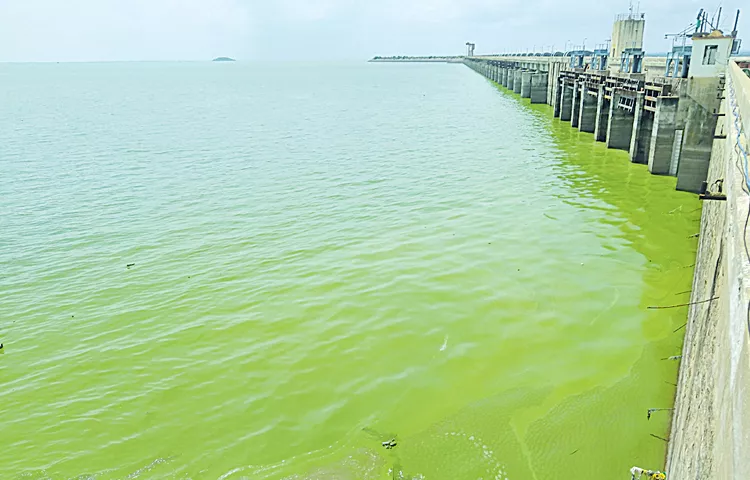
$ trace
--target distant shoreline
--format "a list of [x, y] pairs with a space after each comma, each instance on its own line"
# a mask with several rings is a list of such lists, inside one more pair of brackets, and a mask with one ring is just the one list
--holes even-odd
[[460, 63], [463, 61], [463, 57], [449, 56], [440, 57], [436, 56], [434, 57], [375, 57], [368, 61], [374, 63]]

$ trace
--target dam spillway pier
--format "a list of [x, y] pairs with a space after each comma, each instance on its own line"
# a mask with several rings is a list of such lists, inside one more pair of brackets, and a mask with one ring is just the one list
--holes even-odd
[[[592, 71], [586, 62], [583, 68], [574, 68], [576, 57], [526, 56], [482, 56], [464, 58], [466, 65], [487, 78], [534, 104], [548, 104], [553, 107], [554, 116], [583, 132], [592, 133], [596, 141], [603, 142], [610, 148], [627, 151], [632, 162], [647, 165], [652, 174], [677, 176], [677, 189], [698, 193], [706, 178], [720, 101], [719, 94], [723, 76], [714, 69], [698, 68], [686, 71], [686, 78], [667, 76], [667, 59], [650, 57], [642, 61], [637, 72], [624, 72], [620, 70]], [[694, 42], [705, 49], [715, 46], [712, 42], [724, 43], [724, 60], [730, 57], [731, 37], [715, 34], [705, 37], [695, 37]]]
[[[593, 70], [585, 52], [574, 52], [569, 56], [504, 55], [464, 58], [465, 65], [531, 103], [546, 103], [552, 107], [553, 116], [582, 132], [593, 134], [593, 141], [605, 143], [608, 148], [626, 151], [632, 163], [644, 164], [651, 174], [677, 176], [676, 189], [696, 193], [728, 181], [735, 186], [722, 202], [723, 195], [709, 195], [704, 210], [683, 354], [668, 449], [667, 478], [694, 478], [744, 480], [750, 477], [750, 456], [737, 453], [750, 450], [750, 320], [750, 259], [742, 254], [749, 233], [744, 227], [750, 201], [742, 186], [748, 187], [748, 173], [736, 166], [746, 164], [750, 126], [750, 58], [735, 57], [735, 36], [715, 31], [692, 35], [692, 52], [675, 66], [674, 57], [644, 57], [642, 52], [630, 48], [621, 52], [620, 68]], [[685, 53], [685, 49], [675, 49], [675, 53]]]
[[669, 59], [646, 57], [641, 64], [645, 71], [623, 72], [616, 69], [604, 71], [570, 67], [576, 61], [568, 57], [493, 56], [465, 58], [465, 65], [531, 103], [546, 103], [552, 107], [553, 116], [612, 148], [628, 152], [629, 161], [644, 165], [651, 174], [677, 177], [676, 189], [696, 193], [716, 189], [718, 185], [732, 185], [726, 195], [705, 195], [694, 278], [668, 449], [666, 470], [668, 479], [689, 478], [743, 480], [750, 478], [750, 455], [740, 453], [750, 451], [750, 259], [746, 255], [746, 241], [750, 241], [750, 234], [745, 227], [750, 197], [744, 190], [750, 187], [746, 170], [750, 124], [750, 58], [731, 57], [733, 38], [717, 32], [693, 37], [693, 56], [700, 60], [718, 50], [715, 64], [691, 63], [675, 78]]
[[610, 44], [595, 49], [558, 52], [473, 55], [447, 60], [452, 63], [460, 62], [530, 104], [548, 104], [554, 117], [609, 147], [627, 152], [630, 162], [644, 165], [650, 174], [676, 177], [676, 190], [700, 194], [704, 202], [690, 303], [685, 304], [687, 320], [666, 462], [667, 479], [750, 480], [750, 372], [750, 254], [746, 248], [750, 240], [750, 159], [750, 57], [741, 57], [737, 30], [739, 10], [731, 32], [724, 34], [702, 9], [695, 24], [677, 34], [667, 34], [676, 41], [666, 56], [646, 56], [643, 46], [645, 15], [631, 13], [616, 17]]

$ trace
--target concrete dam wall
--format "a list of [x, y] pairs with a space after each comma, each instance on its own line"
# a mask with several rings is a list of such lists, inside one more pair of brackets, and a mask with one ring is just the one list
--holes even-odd
[[668, 479], [750, 479], [750, 252], [748, 248], [748, 209], [750, 202], [747, 173], [748, 131], [750, 124], [750, 80], [732, 61], [728, 69], [716, 138], [713, 142], [708, 179], [710, 185], [722, 184], [728, 201], [708, 201], [704, 203], [701, 225], [700, 241], [684, 347], [668, 454]]
[[698, 193], [707, 176], [712, 140], [711, 133], [715, 129], [720, 101], [716, 96], [721, 80], [716, 76], [701, 78], [669, 78], [662, 76], [665, 69], [663, 58], [650, 58], [646, 63], [644, 73], [626, 74], [570, 68], [567, 58], [551, 57], [519, 59], [515, 57], [494, 57], [490, 59], [475, 57], [464, 60], [466, 65], [534, 103], [546, 103], [553, 106], [555, 116], [584, 132], [594, 133], [597, 141], [605, 142], [608, 147], [628, 151], [632, 162], [646, 164], [652, 174], [677, 176], [677, 189]]
[[571, 123], [571, 127], [594, 134], [594, 140], [606, 143], [608, 147], [628, 151], [631, 162], [644, 164], [652, 174], [677, 176], [677, 189], [700, 193], [704, 200], [699, 243], [666, 464], [667, 478], [679, 480], [750, 479], [750, 177], [748, 161], [750, 122], [750, 81], [735, 61], [729, 61], [725, 72], [715, 76], [692, 78], [663, 78], [663, 70], [637, 75], [625, 75], [569, 69], [565, 59], [549, 58], [522, 60], [499, 57], [488, 58], [465, 58], [467, 66], [532, 103], [547, 103], [553, 107], [554, 116]]

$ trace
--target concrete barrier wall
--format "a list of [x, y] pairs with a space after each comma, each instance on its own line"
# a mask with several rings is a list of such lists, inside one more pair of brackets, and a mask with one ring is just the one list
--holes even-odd
[[[667, 471], [669, 479], [725, 480], [750, 480], [750, 260], [746, 247], [748, 210], [750, 206], [750, 196], [742, 189], [746, 181], [744, 169], [745, 159], [740, 150], [748, 151], [747, 133], [750, 129], [750, 79], [744, 75], [734, 62], [730, 62], [722, 111], [726, 114], [718, 128], [728, 136], [714, 141], [708, 177], [711, 192], [717, 192], [716, 181], [723, 180], [727, 201], [704, 201], [699, 247], [682, 359], [667, 460]], [[739, 133], [738, 125], [744, 125], [744, 133]]]

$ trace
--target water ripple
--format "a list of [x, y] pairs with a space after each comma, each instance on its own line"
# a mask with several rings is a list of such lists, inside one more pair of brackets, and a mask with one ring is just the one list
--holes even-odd
[[[631, 451], [651, 466], [663, 461], [661, 447], [643, 443], [643, 435], [667, 425], [643, 423], [642, 409], [671, 402], [675, 366], [658, 360], [679, 347], [680, 339], [670, 333], [685, 321], [681, 311], [645, 312], [644, 306], [689, 288], [695, 241], [697, 200], [674, 191], [674, 179], [648, 176], [645, 170], [551, 117], [548, 107], [527, 105], [459, 65], [235, 65], [173, 64], [0, 65], [5, 88], [0, 93], [0, 197], [0, 325], [2, 389], [0, 463], [7, 478], [49, 479], [220, 479], [553, 478], [548, 472], [583, 470], [603, 478], [615, 478], [633, 463]], [[577, 436], [617, 428], [607, 439]], [[395, 450], [382, 448], [389, 435], [398, 436]], [[362, 428], [396, 432], [372, 438]]]

